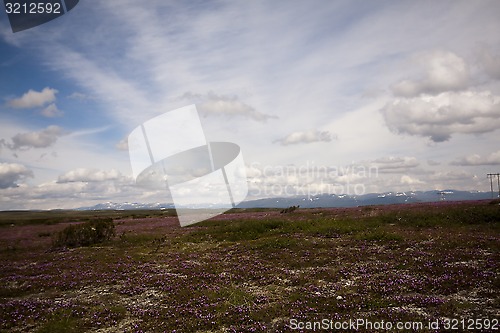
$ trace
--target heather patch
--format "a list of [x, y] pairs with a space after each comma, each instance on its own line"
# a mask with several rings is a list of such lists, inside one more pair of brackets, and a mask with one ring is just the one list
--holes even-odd
[[187, 228], [180, 228], [173, 217], [157, 215], [153, 212], [134, 218], [121, 215], [113, 220], [117, 235], [103, 243], [51, 252], [50, 237], [38, 236], [43, 232], [56, 234], [68, 227], [68, 221], [47, 225], [23, 223], [2, 229], [0, 248], [0, 332], [171, 332], [287, 332], [291, 319], [307, 321], [326, 319], [338, 321], [359, 318], [390, 321], [441, 321], [445, 318], [498, 318], [500, 314], [499, 235], [500, 207], [483, 203], [461, 203], [339, 209], [297, 209], [291, 214], [280, 214], [277, 210], [234, 211]]

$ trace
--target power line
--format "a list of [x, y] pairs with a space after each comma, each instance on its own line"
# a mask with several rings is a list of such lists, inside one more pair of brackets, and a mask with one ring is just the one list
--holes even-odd
[[498, 197], [500, 197], [500, 173], [488, 173], [487, 176], [490, 180], [490, 188], [491, 190], [492, 198], [494, 198], [493, 185], [493, 180], [496, 176], [497, 180], [497, 184], [499, 193], [498, 192]]

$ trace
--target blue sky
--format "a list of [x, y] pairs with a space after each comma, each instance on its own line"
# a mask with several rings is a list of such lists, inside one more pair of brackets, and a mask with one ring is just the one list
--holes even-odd
[[[153, 0], [146, 2], [85, 0], [64, 16], [29, 30], [12, 34], [5, 12], [0, 12], [0, 209], [73, 208], [103, 202], [168, 202], [166, 194], [134, 186], [125, 139], [134, 128], [154, 116], [196, 102], [208, 140], [235, 142], [242, 148], [250, 190], [249, 198], [298, 193], [342, 193], [452, 189], [489, 191], [486, 173], [500, 171], [500, 38], [499, 1], [208, 1], [176, 2]], [[364, 171], [377, 168], [376, 175]]]

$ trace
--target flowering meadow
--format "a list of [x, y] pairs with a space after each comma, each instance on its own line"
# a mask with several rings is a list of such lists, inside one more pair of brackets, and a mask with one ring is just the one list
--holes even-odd
[[[387, 322], [432, 321], [442, 324], [449, 319], [500, 319], [500, 205], [487, 202], [435, 203], [329, 209], [298, 209], [287, 214], [273, 209], [238, 209], [189, 227], [180, 228], [172, 211], [44, 212], [0, 212], [0, 332], [293, 332], [290, 322], [312, 322], [326, 319], [333, 322], [362, 319]], [[104, 216], [113, 219], [116, 234], [111, 240], [89, 246], [67, 248], [54, 246], [53, 240], [63, 228]], [[431, 327], [418, 332], [432, 332]]]

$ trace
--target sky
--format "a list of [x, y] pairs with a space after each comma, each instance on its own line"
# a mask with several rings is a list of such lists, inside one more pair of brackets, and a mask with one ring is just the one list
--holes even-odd
[[195, 103], [207, 141], [234, 142], [241, 147], [249, 189], [247, 200], [287, 195], [358, 194], [395, 191], [446, 190], [490, 191], [486, 173], [500, 172], [500, 26], [498, 1], [264, 1], [178, 1], [84, 0], [65, 15], [37, 27], [13, 34], [4, 10], [0, 11], [0, 210], [75, 208], [106, 202], [171, 202], [166, 191], [138, 187], [132, 174], [126, 139], [132, 130], [153, 117]]

